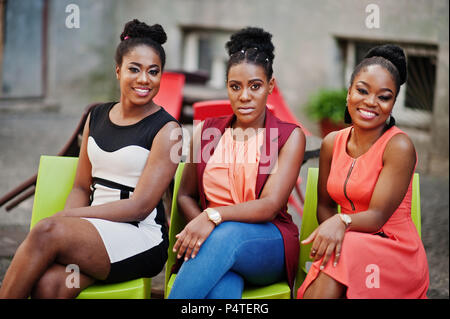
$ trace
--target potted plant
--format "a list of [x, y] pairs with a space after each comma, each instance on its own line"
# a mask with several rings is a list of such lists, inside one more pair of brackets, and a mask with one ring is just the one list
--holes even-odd
[[339, 130], [348, 126], [344, 122], [344, 115], [346, 104], [347, 89], [321, 89], [310, 97], [306, 107], [306, 112], [310, 118], [319, 121], [321, 129], [322, 138], [332, 131]]

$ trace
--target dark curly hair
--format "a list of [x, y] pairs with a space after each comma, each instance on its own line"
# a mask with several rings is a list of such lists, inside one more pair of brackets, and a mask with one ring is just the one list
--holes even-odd
[[147, 45], [154, 49], [160, 58], [162, 69], [164, 68], [166, 58], [164, 49], [162, 46], [167, 40], [167, 36], [161, 25], [157, 24], [150, 26], [145, 23], [138, 20], [139, 19], [135, 19], [125, 24], [124, 29], [120, 37], [121, 42], [119, 44], [116, 50], [115, 59], [117, 65], [119, 66], [122, 64], [123, 56], [125, 55], [135, 47], [141, 45]]
[[[350, 88], [352, 85], [355, 77], [364, 69], [370, 65], [379, 65], [386, 69], [390, 73], [394, 80], [396, 87], [396, 96], [398, 96], [400, 90], [400, 86], [406, 82], [407, 76], [407, 68], [406, 57], [402, 48], [393, 44], [386, 44], [371, 48], [365, 55], [363, 60], [356, 66], [351, 76], [350, 83]], [[351, 124], [352, 123], [350, 115], [346, 107], [345, 114], [345, 123]], [[388, 127], [395, 125], [395, 120], [391, 114]]]
[[228, 79], [228, 73], [231, 66], [244, 62], [251, 63], [262, 66], [268, 79], [271, 80], [273, 73], [273, 68], [272, 68], [274, 57], [274, 46], [271, 40], [272, 35], [260, 28], [254, 27], [248, 27], [238, 31], [232, 35], [230, 39], [225, 46], [230, 57], [228, 61], [226, 74]]

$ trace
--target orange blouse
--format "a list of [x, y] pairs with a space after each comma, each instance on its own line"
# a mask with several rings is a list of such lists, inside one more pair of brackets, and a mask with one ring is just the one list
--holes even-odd
[[204, 172], [203, 181], [204, 190], [209, 207], [227, 206], [257, 199], [255, 192], [260, 156], [260, 152], [264, 139], [264, 135], [262, 129], [245, 140], [235, 140], [232, 135], [233, 129], [227, 128], [207, 164]]

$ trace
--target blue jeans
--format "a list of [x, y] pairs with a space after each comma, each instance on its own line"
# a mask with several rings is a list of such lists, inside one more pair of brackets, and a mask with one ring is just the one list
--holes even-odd
[[284, 260], [284, 243], [280, 232], [276, 226], [271, 223], [255, 224], [236, 222], [224, 222], [217, 226], [203, 244], [195, 258], [183, 263], [174, 283], [169, 298], [173, 299], [201, 299], [205, 298], [216, 299], [241, 299], [245, 280], [254, 285], [267, 285], [280, 280], [285, 277]]

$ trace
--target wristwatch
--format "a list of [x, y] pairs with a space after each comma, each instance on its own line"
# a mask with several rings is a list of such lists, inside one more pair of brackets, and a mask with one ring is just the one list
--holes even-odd
[[344, 224], [345, 224], [346, 228], [348, 228], [352, 222], [352, 220], [350, 216], [346, 214], [341, 213], [339, 214], [338, 214]]
[[220, 224], [222, 220], [220, 213], [216, 210], [212, 208], [209, 208], [205, 209], [205, 211], [207, 214], [209, 220], [213, 222], [216, 226]]

